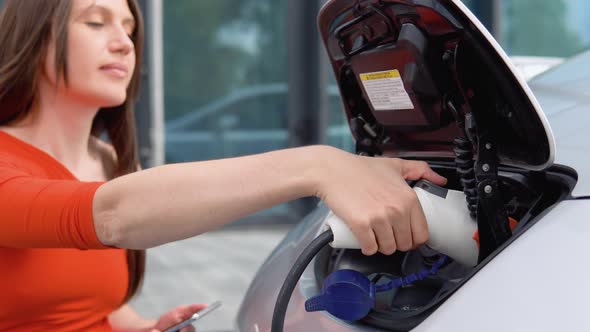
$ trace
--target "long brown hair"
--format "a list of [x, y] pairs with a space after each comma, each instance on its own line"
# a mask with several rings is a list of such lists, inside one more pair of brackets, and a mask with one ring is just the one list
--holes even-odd
[[[0, 14], [0, 126], [19, 119], [28, 113], [35, 98], [42, 63], [45, 59], [51, 36], [55, 35], [55, 63], [56, 73], [62, 73], [67, 85], [67, 75], [68, 61], [67, 56], [68, 24], [71, 8], [71, 0], [6, 0]], [[105, 132], [117, 153], [117, 164], [114, 176], [116, 177], [136, 171], [139, 164], [134, 113], [133, 108], [139, 93], [141, 58], [143, 48], [144, 28], [141, 11], [136, 0], [127, 0], [130, 9], [136, 21], [136, 28], [132, 35], [136, 54], [136, 66], [128, 88], [126, 101], [120, 106], [100, 109], [92, 124], [92, 135], [98, 137]], [[126, 302], [137, 292], [141, 285], [145, 268], [145, 250], [127, 250], [127, 259], [129, 275], [129, 284], [125, 300]]]

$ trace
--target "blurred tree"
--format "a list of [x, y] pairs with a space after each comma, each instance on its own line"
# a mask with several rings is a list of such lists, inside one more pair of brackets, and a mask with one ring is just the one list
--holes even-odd
[[560, 57], [573, 55], [583, 49], [583, 45], [578, 35], [569, 29], [567, 22], [567, 10], [566, 3], [562, 0], [514, 0], [504, 1], [505, 11], [505, 21], [502, 41], [504, 46], [511, 55], [561, 56]]
[[199, 0], [164, 1], [164, 34], [165, 90], [166, 118], [170, 119], [229, 93], [236, 88], [254, 84], [286, 81], [286, 51], [285, 0]]

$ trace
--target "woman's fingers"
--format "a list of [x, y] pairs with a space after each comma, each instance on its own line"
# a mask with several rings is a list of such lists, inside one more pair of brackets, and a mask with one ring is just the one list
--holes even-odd
[[438, 185], [444, 185], [448, 182], [446, 178], [433, 171], [427, 163], [423, 161], [401, 160], [400, 158], [402, 173], [403, 177], [407, 180], [417, 180], [424, 179], [432, 182]]
[[415, 248], [423, 244], [428, 240], [429, 234], [428, 225], [422, 208], [419, 203], [414, 205], [410, 213], [410, 221], [411, 231], [413, 243], [412, 248]]
[[196, 332], [196, 328], [194, 326], [190, 325], [190, 326], [184, 328], [179, 331], [181, 332]]
[[182, 309], [186, 310], [186, 312], [188, 315], [188, 317], [192, 316], [195, 313], [207, 307], [207, 304], [192, 304], [187, 306], [186, 306]]
[[378, 244], [378, 251], [386, 255], [390, 255], [394, 253], [398, 249], [394, 235], [394, 231], [391, 224], [386, 220], [381, 221], [373, 227], [373, 232], [375, 236], [376, 240]]
[[[190, 305], [180, 306], [172, 309], [162, 316], [160, 318], [157, 323], [155, 327], [156, 331], [163, 331], [167, 329], [172, 326], [176, 325], [191, 317], [195, 313], [204, 308], [207, 307], [207, 304], [192, 304]], [[191, 330], [192, 326], [189, 326], [184, 329], [180, 330], [183, 331], [194, 331], [194, 328]]]
[[192, 305], [181, 306], [174, 309], [176, 318], [177, 321], [181, 322], [189, 318], [195, 313], [201, 310], [207, 306], [206, 304], [190, 304]]
[[404, 211], [398, 218], [398, 220], [392, 220], [392, 227], [395, 237], [396, 245], [398, 250], [405, 251], [412, 249], [413, 245], [413, 241], [412, 230], [410, 222], [410, 212], [408, 209], [404, 209]]
[[359, 243], [361, 250], [363, 254], [369, 256], [374, 254], [379, 250], [373, 229], [367, 225], [361, 225], [352, 225], [352, 231], [355, 235]]

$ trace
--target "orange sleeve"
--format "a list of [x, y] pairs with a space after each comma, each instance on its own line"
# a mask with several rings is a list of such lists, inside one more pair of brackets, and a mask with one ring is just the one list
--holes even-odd
[[0, 247], [19, 248], [69, 248], [92, 249], [110, 248], [103, 245], [98, 239], [94, 227], [92, 207], [93, 198], [96, 191], [103, 182], [82, 182], [74, 180], [53, 180], [36, 178], [16, 168], [0, 165]]

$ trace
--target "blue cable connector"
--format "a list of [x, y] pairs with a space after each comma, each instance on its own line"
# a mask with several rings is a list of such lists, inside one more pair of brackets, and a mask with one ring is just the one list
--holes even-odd
[[324, 310], [337, 317], [343, 320], [352, 321], [356, 321], [366, 317], [371, 310], [375, 308], [375, 296], [376, 292], [382, 292], [397, 288], [408, 286], [431, 275], [436, 275], [441, 267], [447, 260], [448, 256], [442, 256], [439, 260], [434, 263], [430, 269], [425, 269], [419, 272], [407, 276], [394, 279], [384, 284], [376, 285], [369, 280], [364, 274], [354, 270], [339, 270], [332, 273], [326, 278], [321, 290], [320, 295], [308, 299], [305, 303], [305, 308], [307, 312], [320, 311]]
[[446, 261], [448, 257], [446, 256], [441, 256], [432, 266], [430, 269], [425, 269], [417, 273], [414, 273], [407, 276], [394, 279], [384, 284], [376, 286], [376, 292], [381, 292], [390, 290], [394, 288], [398, 288], [413, 284], [417, 281], [423, 280], [427, 277], [431, 275], [436, 275], [441, 267]]

